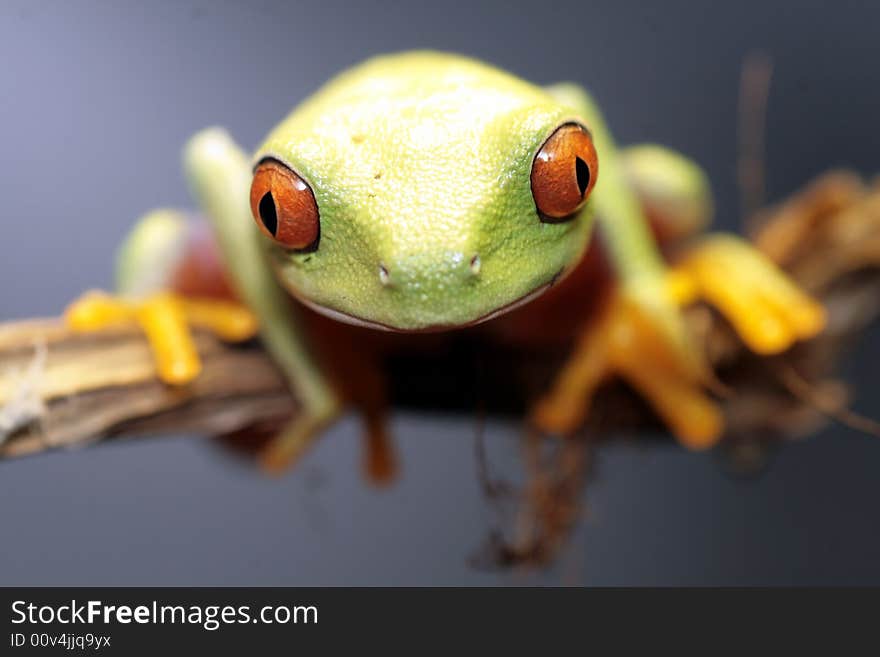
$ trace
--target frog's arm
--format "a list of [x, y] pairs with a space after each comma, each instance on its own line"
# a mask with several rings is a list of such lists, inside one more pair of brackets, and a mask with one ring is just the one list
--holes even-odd
[[342, 405], [308, 349], [292, 304], [273, 276], [259, 235], [250, 216], [248, 196], [252, 173], [246, 156], [221, 129], [207, 129], [193, 137], [184, 150], [184, 169], [197, 201], [210, 220], [223, 255], [225, 270], [243, 304], [207, 297], [199, 298], [174, 292], [173, 271], [186, 256], [188, 225], [186, 213], [171, 209], [154, 210], [140, 220], [118, 252], [116, 296], [98, 292], [87, 293], [68, 308], [65, 319], [76, 330], [93, 331], [122, 322], [135, 322], [142, 327], [153, 351], [159, 377], [170, 385], [184, 385], [197, 378], [202, 366], [189, 326], [200, 326], [213, 331], [220, 338], [235, 342], [253, 337], [258, 325], [265, 345], [282, 370], [301, 405], [295, 420], [264, 451], [264, 463], [277, 470], [300, 455], [321, 427], [336, 417]]
[[184, 152], [184, 168], [196, 200], [213, 223], [230, 276], [240, 297], [259, 319], [261, 336], [266, 346], [285, 374], [302, 407], [296, 423], [289, 428], [286, 437], [276, 441], [269, 462], [281, 465], [295, 456], [320, 427], [334, 418], [339, 411], [340, 402], [309, 350], [294, 309], [271, 271], [261, 237], [252, 220], [248, 197], [252, 175], [249, 160], [223, 129], [211, 128], [200, 132], [189, 141]]
[[[729, 319], [745, 342], [758, 353], [774, 353], [787, 349], [794, 341], [814, 335], [824, 327], [824, 309], [800, 290], [769, 261], [743, 241], [728, 235], [709, 236], [692, 248], [672, 272], [668, 272], [618, 150], [598, 108], [585, 91], [573, 84], [559, 84], [547, 89], [553, 96], [579, 113], [591, 131], [599, 159], [599, 172], [591, 203], [597, 214], [604, 242], [620, 280], [617, 292], [601, 317], [586, 330], [570, 360], [558, 378], [555, 387], [536, 407], [531, 417], [539, 427], [564, 433], [572, 431], [584, 417], [589, 399], [599, 382], [611, 372], [621, 375], [637, 388], [682, 440], [690, 446], [704, 447], [715, 443], [723, 429], [720, 411], [702, 389], [706, 380], [699, 348], [687, 334], [676, 306], [703, 299], [715, 305]], [[655, 158], [635, 176], [651, 176], [652, 166], [669, 158]]]
[[651, 327], [657, 343], [645, 348], [661, 354], [666, 367], [693, 382], [706, 376], [705, 366], [698, 350], [692, 348], [680, 313], [666, 291], [666, 266], [635, 191], [627, 178], [621, 154], [598, 106], [583, 88], [567, 82], [548, 87], [549, 93], [576, 111], [584, 120], [591, 133], [599, 158], [598, 180], [590, 201], [597, 217], [603, 243], [610, 256], [621, 292], [627, 299], [627, 306], [636, 310]]

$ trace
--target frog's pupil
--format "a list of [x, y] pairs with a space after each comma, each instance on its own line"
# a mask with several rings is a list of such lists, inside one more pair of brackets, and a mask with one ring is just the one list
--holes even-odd
[[576, 174], [577, 182], [581, 196], [583, 196], [589, 185], [590, 179], [590, 171], [586, 162], [579, 157], [576, 157]]
[[274, 199], [271, 192], [267, 192], [260, 201], [259, 206], [260, 217], [264, 225], [271, 235], [277, 236], [277, 214]]

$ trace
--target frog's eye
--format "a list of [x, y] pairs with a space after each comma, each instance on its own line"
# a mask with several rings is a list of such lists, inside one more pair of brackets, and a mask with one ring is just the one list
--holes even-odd
[[266, 159], [256, 167], [250, 193], [250, 202], [253, 216], [261, 231], [280, 245], [288, 249], [302, 250], [316, 246], [320, 232], [319, 212], [314, 194], [306, 182], [293, 171], [276, 160]]
[[598, 171], [597, 154], [590, 135], [584, 127], [574, 123], [569, 123], [561, 126], [547, 139], [534, 159], [530, 178], [533, 197], [542, 221], [553, 223], [570, 219], [583, 205], [595, 184]]

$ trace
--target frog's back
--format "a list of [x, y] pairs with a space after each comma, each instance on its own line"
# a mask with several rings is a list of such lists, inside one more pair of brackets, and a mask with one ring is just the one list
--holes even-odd
[[346, 123], [353, 120], [373, 125], [393, 121], [408, 123], [413, 120], [443, 117], [447, 121], [453, 122], [457, 119], [472, 121], [488, 120], [523, 104], [546, 102], [546, 97], [541, 89], [493, 66], [461, 55], [424, 51], [413, 51], [372, 58], [340, 74], [325, 85], [307, 101], [294, 111], [290, 118], [305, 128], [317, 121], [326, 122], [331, 118]]
[[[503, 142], [499, 148], [514, 146], [520, 131], [532, 129], [531, 125], [510, 125], [508, 119], [530, 108], [554, 104], [543, 89], [488, 64], [461, 55], [424, 51], [413, 51], [374, 57], [336, 76], [300, 105], [276, 128], [275, 133], [291, 139], [319, 138], [325, 147], [339, 140], [370, 135], [374, 144], [383, 144], [395, 151], [404, 141], [417, 150], [441, 148], [446, 151], [451, 143], [461, 146], [481, 143], [488, 135]], [[456, 153], [465, 156], [479, 153]], [[532, 115], [537, 124], [540, 117]]]

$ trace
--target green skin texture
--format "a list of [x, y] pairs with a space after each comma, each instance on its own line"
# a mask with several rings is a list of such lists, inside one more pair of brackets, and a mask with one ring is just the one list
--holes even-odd
[[[247, 158], [223, 131], [213, 128], [197, 134], [186, 146], [183, 165], [198, 203], [213, 222], [230, 271], [241, 296], [260, 318], [263, 338], [310, 411], [292, 432], [301, 438], [337, 412], [339, 403], [310, 355], [285, 296], [285, 290], [316, 309], [344, 321], [399, 331], [452, 329], [481, 321], [546, 288], [578, 263], [590, 239], [594, 213], [600, 217], [603, 236], [620, 277], [671, 326], [678, 320], [661, 291], [663, 265], [618, 151], [595, 103], [574, 83], [541, 88], [476, 60], [434, 52], [413, 52], [373, 58], [337, 76], [297, 108], [274, 129], [252, 157]], [[574, 220], [553, 224], [540, 221], [529, 186], [532, 161], [544, 142], [561, 124], [577, 122], [590, 130], [600, 161], [596, 187], [581, 213]], [[307, 253], [285, 251], [260, 234], [251, 216], [248, 197], [253, 167], [266, 157], [276, 158], [298, 173], [313, 189], [321, 216], [318, 249]], [[677, 167], [678, 200], [707, 197], [702, 174], [685, 160], [660, 153], [658, 166]], [[147, 240], [131, 239], [120, 256], [120, 282], [134, 278], [130, 270], [161, 248], [160, 228]], [[650, 181], [650, 156], [646, 167], [628, 167]], [[175, 230], [168, 221], [168, 243]]]
[[[551, 224], [540, 222], [530, 189], [530, 171], [535, 154], [553, 131], [565, 122], [584, 121], [576, 111], [560, 103], [542, 89], [474, 60], [428, 53], [376, 58], [337, 77], [283, 120], [257, 151], [257, 158], [274, 157], [289, 166], [312, 186], [321, 213], [320, 247], [312, 254], [273, 253], [282, 282], [300, 299], [397, 330], [422, 330], [461, 326], [485, 316], [550, 282], [562, 269], [577, 262], [590, 236], [589, 212], [571, 223]], [[381, 283], [380, 266], [387, 271], [387, 284]], [[479, 274], [471, 266], [472, 258], [479, 257]]]

